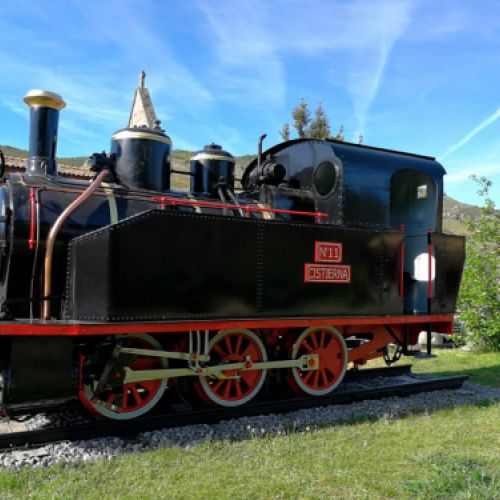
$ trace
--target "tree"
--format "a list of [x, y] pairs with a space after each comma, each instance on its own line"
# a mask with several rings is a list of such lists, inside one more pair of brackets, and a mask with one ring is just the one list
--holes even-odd
[[486, 351], [500, 351], [500, 213], [491, 199], [489, 193], [492, 183], [484, 177], [471, 176], [480, 186], [479, 195], [485, 198], [485, 203], [481, 210], [481, 216], [475, 221], [469, 220], [467, 226], [471, 234], [467, 244], [467, 256], [459, 298], [460, 318], [464, 321], [466, 329], [470, 334], [472, 343], [476, 349]]
[[289, 123], [285, 123], [280, 131], [280, 135], [281, 135], [283, 141], [289, 141], [290, 139], [290, 127]]
[[314, 139], [324, 140], [330, 137], [331, 134], [329, 122], [328, 118], [323, 108], [321, 100], [319, 102], [315, 112], [315, 117], [310, 123], [307, 136]]
[[333, 138], [336, 140], [343, 141], [344, 139], [344, 127], [342, 123], [337, 134]]
[[[323, 140], [328, 139], [344, 140], [344, 126], [341, 125], [337, 134], [332, 137], [329, 119], [323, 107], [322, 101], [319, 101], [314, 114], [314, 119], [311, 120], [311, 114], [307, 103], [303, 97], [298, 106], [292, 109], [293, 126], [299, 138], [307, 138]], [[290, 140], [290, 123], [285, 123], [282, 127], [279, 133], [284, 141]], [[363, 138], [360, 133], [359, 140], [362, 144]]]
[[300, 139], [301, 138], [307, 138], [311, 119], [310, 116], [310, 112], [307, 104], [304, 98], [302, 98], [300, 104], [292, 110], [292, 115], [294, 123], [295, 128]]

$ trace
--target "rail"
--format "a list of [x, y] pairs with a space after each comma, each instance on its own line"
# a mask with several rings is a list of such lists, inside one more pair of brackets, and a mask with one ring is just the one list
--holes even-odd
[[[365, 388], [338, 390], [329, 396], [296, 398], [257, 402], [252, 405], [234, 408], [214, 408], [198, 410], [187, 410], [165, 413], [153, 413], [133, 420], [119, 421], [99, 421], [59, 428], [49, 428], [33, 431], [28, 431], [0, 434], [0, 449], [24, 448], [67, 440], [93, 439], [106, 436], [129, 437], [143, 432], [172, 427], [180, 427], [188, 425], [217, 423], [226, 420], [272, 413], [281, 413], [334, 404], [347, 404], [360, 401], [398, 396], [408, 396], [419, 393], [445, 389], [458, 389], [468, 379], [467, 375], [447, 377], [437, 377], [429, 379], [418, 378]], [[398, 371], [394, 370], [391, 375], [400, 375]]]

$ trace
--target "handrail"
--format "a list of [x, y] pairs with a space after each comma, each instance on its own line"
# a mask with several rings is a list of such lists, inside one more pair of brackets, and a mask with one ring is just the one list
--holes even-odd
[[151, 201], [157, 201], [161, 203], [161, 208], [165, 209], [168, 204], [173, 206], [180, 205], [190, 205], [211, 208], [222, 208], [238, 210], [244, 210], [248, 217], [251, 212], [256, 212], [260, 213], [265, 212], [314, 217], [316, 218], [329, 217], [329, 214], [321, 212], [310, 212], [290, 210], [259, 207], [248, 205], [243, 206], [241, 205], [213, 202], [165, 197], [153, 197]]

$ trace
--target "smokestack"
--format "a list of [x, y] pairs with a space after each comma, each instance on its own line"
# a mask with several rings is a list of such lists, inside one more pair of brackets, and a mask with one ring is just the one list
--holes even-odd
[[36, 176], [44, 175], [53, 176], [57, 176], [56, 153], [59, 115], [59, 111], [64, 108], [66, 104], [59, 94], [43, 90], [32, 90], [24, 97], [24, 101], [30, 108], [30, 126], [29, 157], [27, 161], [26, 174]]

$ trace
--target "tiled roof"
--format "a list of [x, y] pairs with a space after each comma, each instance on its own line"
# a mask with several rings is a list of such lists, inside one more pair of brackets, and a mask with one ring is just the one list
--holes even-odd
[[[58, 173], [63, 176], [78, 177], [91, 178], [94, 174], [87, 168], [83, 166], [82, 167], [78, 167], [70, 165], [62, 164], [58, 162]], [[22, 158], [6, 156], [5, 159], [7, 169], [21, 170], [25, 170], [25, 165], [26, 159]]]

